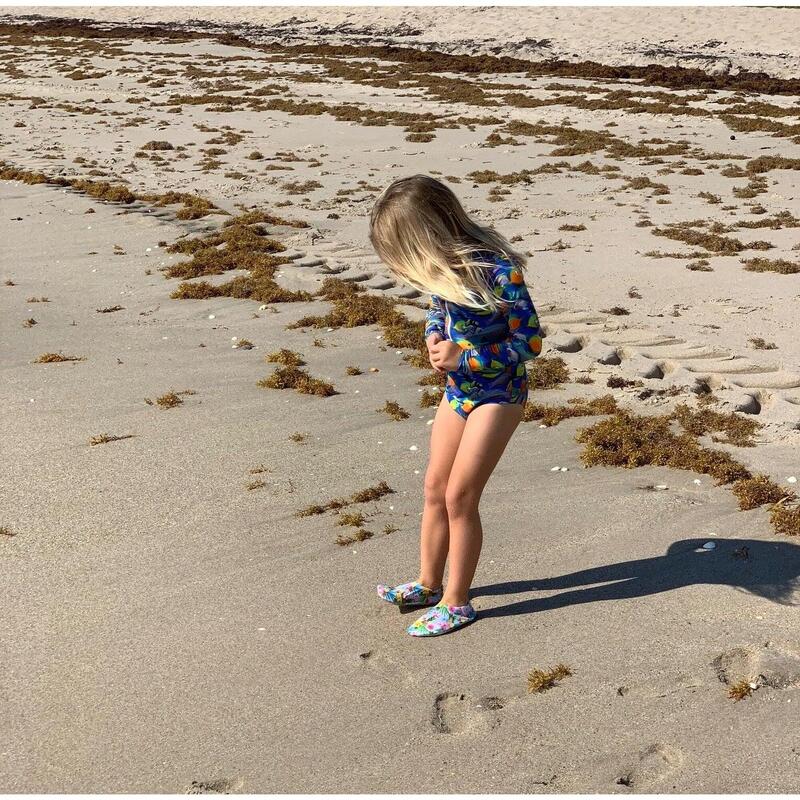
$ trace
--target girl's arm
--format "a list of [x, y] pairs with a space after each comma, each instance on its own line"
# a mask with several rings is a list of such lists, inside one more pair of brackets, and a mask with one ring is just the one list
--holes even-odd
[[501, 310], [506, 315], [510, 334], [509, 338], [501, 342], [465, 349], [460, 355], [459, 368], [479, 372], [498, 372], [512, 365], [533, 359], [541, 353], [542, 340], [537, 313], [531, 299], [521, 270], [507, 262], [497, 265], [493, 271], [494, 294], [502, 301]]
[[430, 302], [425, 321], [424, 339], [434, 333], [438, 333], [443, 339], [446, 338], [445, 327], [445, 315], [438, 297], [431, 295]]

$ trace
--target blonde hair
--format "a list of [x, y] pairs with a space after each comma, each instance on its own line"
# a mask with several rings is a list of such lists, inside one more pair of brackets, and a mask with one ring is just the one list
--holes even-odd
[[379, 196], [371, 212], [369, 238], [376, 252], [394, 274], [413, 287], [460, 305], [488, 310], [497, 310], [499, 301], [487, 283], [487, 263], [480, 260], [478, 251], [488, 251], [505, 259], [523, 271], [527, 260], [508, 241], [491, 227], [482, 225], [470, 218], [453, 192], [440, 181], [425, 175], [415, 175], [393, 181]]

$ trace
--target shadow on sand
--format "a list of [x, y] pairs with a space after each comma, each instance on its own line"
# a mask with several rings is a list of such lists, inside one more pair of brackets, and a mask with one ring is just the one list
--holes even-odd
[[[480, 611], [482, 619], [551, 610], [577, 604], [640, 597], [698, 584], [725, 585], [772, 600], [783, 605], [800, 605], [800, 545], [785, 541], [766, 541], [747, 539], [715, 538], [684, 539], [673, 543], [663, 555], [595, 567], [556, 577], [507, 582], [474, 587], [470, 597], [497, 596], [538, 591], [568, 590], [543, 598], [532, 598]], [[712, 550], [703, 550], [703, 545], [711, 540], [717, 546]]]

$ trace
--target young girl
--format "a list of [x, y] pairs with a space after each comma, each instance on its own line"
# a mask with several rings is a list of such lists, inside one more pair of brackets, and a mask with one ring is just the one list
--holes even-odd
[[[450, 188], [429, 176], [417, 175], [393, 182], [376, 201], [370, 219], [370, 239], [379, 256], [399, 279], [432, 296], [424, 330], [430, 363], [437, 372], [446, 372], [446, 387], [432, 426], [430, 456], [424, 484], [424, 507], [421, 529], [421, 564], [418, 580], [393, 587], [378, 585], [378, 596], [403, 608], [431, 607], [406, 630], [411, 636], [431, 636], [447, 633], [473, 621], [477, 614], [468, 599], [482, 544], [482, 530], [478, 507], [483, 488], [522, 418], [528, 391], [525, 362], [536, 357], [542, 348], [538, 318], [522, 277], [526, 259], [492, 228], [471, 220]], [[442, 590], [445, 564], [449, 557], [449, 581]]]

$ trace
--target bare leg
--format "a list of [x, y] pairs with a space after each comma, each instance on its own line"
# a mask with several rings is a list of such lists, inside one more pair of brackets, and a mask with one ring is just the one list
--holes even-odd
[[429, 464], [426, 472], [424, 486], [425, 497], [421, 529], [419, 582], [426, 587], [434, 589], [441, 588], [449, 544], [449, 530], [445, 494], [449, 476], [466, 424], [465, 420], [451, 408], [443, 397], [432, 424]]
[[482, 546], [482, 528], [478, 508], [481, 495], [486, 483], [504, 451], [507, 444], [522, 418], [524, 406], [513, 404], [486, 404], [477, 407], [469, 414], [448, 481], [445, 500], [449, 524], [449, 579], [442, 603], [458, 606], [466, 604]]

